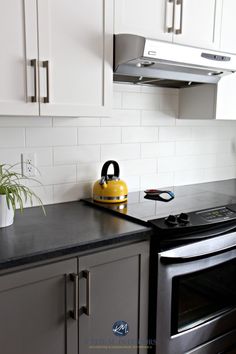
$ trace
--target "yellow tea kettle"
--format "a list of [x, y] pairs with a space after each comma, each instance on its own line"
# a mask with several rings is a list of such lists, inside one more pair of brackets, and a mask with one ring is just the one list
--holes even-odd
[[[120, 168], [119, 170], [119, 165], [115, 160], [110, 160], [105, 162], [102, 168], [101, 175], [101, 179], [95, 182], [93, 189], [93, 200], [98, 202], [109, 203], [118, 203], [127, 201], [128, 193], [128, 189], [126, 183], [119, 178]], [[113, 165], [114, 170], [114, 174], [108, 174], [108, 169], [110, 165]]]

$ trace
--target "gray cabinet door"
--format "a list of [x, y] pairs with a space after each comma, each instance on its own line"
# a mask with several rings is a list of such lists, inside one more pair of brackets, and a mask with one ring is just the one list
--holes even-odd
[[77, 354], [77, 322], [68, 316], [69, 311], [73, 309], [73, 283], [70, 279], [69, 273], [76, 272], [77, 268], [77, 258], [70, 260], [56, 263], [1, 276], [0, 281], [0, 352], [3, 354]]
[[[79, 327], [79, 354], [88, 354], [92, 353], [101, 354], [125, 353], [142, 354], [147, 352], [147, 344], [148, 298], [149, 249], [148, 241], [135, 244], [82, 257], [79, 260], [79, 304], [80, 308]], [[125, 336], [118, 336], [119, 333]], [[124, 321], [121, 325], [119, 321]]]

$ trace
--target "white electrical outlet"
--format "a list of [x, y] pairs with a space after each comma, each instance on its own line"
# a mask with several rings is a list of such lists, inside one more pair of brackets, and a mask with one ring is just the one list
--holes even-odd
[[31, 152], [25, 154], [21, 154], [21, 164], [22, 174], [29, 177], [35, 177], [36, 175], [36, 154], [34, 153], [29, 153]]

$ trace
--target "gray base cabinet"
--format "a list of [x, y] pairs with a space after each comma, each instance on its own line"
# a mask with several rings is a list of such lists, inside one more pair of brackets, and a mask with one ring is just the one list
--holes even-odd
[[[148, 281], [149, 259], [149, 245], [146, 241], [137, 244], [102, 252], [95, 254], [79, 258], [79, 295], [80, 302], [79, 331], [79, 354], [85, 354], [95, 353], [99, 354], [128, 353], [147, 353], [147, 333], [148, 311]], [[119, 324], [115, 325], [119, 320], [124, 322], [120, 327], [121, 331], [119, 331]], [[117, 336], [118, 332], [125, 335]]]
[[88, 354], [92, 353], [101, 354], [125, 353], [140, 354], [147, 353], [148, 295], [149, 251], [149, 243], [145, 241], [80, 257], [18, 271], [0, 276], [0, 353], [5, 354]]
[[0, 278], [0, 352], [4, 354], [77, 354], [77, 322], [67, 316], [70, 310], [73, 310], [73, 284], [67, 275], [76, 271], [77, 264], [76, 259], [56, 263], [2, 276]]

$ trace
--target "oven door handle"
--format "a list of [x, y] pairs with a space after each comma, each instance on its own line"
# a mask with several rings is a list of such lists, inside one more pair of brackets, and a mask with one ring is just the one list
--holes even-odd
[[160, 259], [161, 263], [164, 264], [170, 264], [185, 263], [200, 260], [208, 257], [211, 256], [211, 257], [217, 255], [221, 254], [227, 251], [230, 251], [236, 249], [236, 244], [234, 244], [211, 252], [201, 253], [195, 255], [185, 256], [161, 256]]

